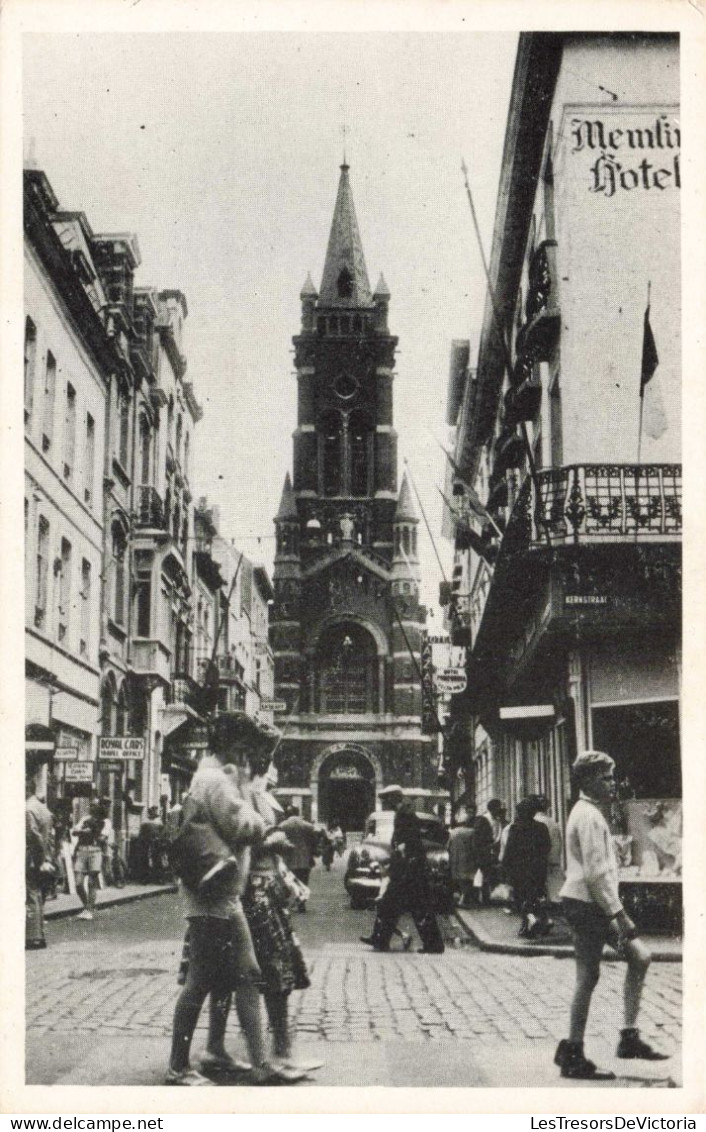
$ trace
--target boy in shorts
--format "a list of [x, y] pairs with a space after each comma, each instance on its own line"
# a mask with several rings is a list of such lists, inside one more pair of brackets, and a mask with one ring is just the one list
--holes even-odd
[[624, 1021], [616, 1056], [627, 1059], [661, 1060], [669, 1056], [655, 1050], [641, 1038], [636, 1025], [644, 980], [651, 961], [650, 951], [637, 936], [637, 929], [623, 907], [618, 892], [618, 869], [610, 830], [599, 806], [610, 803], [615, 794], [615, 762], [603, 752], [586, 751], [575, 760], [572, 769], [580, 794], [570, 814], [566, 831], [567, 870], [565, 882], [561, 890], [563, 912], [575, 939], [576, 983], [570, 1011], [570, 1035], [559, 1043], [554, 1059], [564, 1078], [603, 1080], [614, 1079], [614, 1073], [599, 1070], [583, 1053], [583, 1041], [592, 994], [600, 976], [600, 962], [604, 944], [609, 943], [628, 961], [624, 989]]

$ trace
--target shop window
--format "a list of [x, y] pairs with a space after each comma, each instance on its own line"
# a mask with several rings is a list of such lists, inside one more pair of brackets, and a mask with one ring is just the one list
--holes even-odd
[[45, 453], [49, 452], [52, 443], [54, 427], [55, 396], [56, 384], [56, 361], [51, 351], [47, 351], [45, 370], [42, 449]]
[[34, 399], [34, 390], [36, 363], [37, 337], [36, 326], [31, 318], [26, 317], [25, 324], [24, 349], [24, 416], [25, 426], [31, 427]]
[[93, 495], [95, 467], [95, 421], [91, 414], [87, 412], [86, 419], [86, 431], [85, 442], [86, 446], [85, 455], [84, 480], [84, 500], [87, 504], [91, 504]]
[[616, 776], [619, 797], [641, 799], [680, 798], [682, 793], [678, 704], [675, 700], [595, 708], [592, 710], [593, 748], [608, 752], [616, 763]]
[[43, 516], [39, 516], [38, 523], [36, 562], [36, 595], [34, 623], [37, 628], [45, 628], [46, 624], [47, 598], [48, 594], [49, 542], [49, 533], [50, 529], [48, 520]]
[[65, 480], [70, 480], [72, 476], [75, 457], [76, 431], [76, 390], [70, 382], [66, 385], [66, 397], [64, 423], [64, 435], [63, 474]]
[[91, 587], [92, 581], [91, 564], [87, 559], [83, 559], [81, 567], [81, 578], [80, 599], [81, 607], [79, 653], [85, 657], [89, 654], [91, 623]]

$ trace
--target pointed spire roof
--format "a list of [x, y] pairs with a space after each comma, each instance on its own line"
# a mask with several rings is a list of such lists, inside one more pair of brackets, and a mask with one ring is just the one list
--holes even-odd
[[384, 278], [383, 274], [381, 273], [375, 289], [374, 296], [376, 298], [382, 298], [389, 299], [391, 295]]
[[279, 509], [276, 518], [278, 521], [283, 520], [298, 520], [298, 515], [295, 498], [289, 473], [287, 471], [284, 484]]
[[399, 494], [395, 516], [395, 522], [406, 521], [418, 522], [418, 519], [408, 478], [406, 471], [404, 471]]
[[319, 296], [319, 301], [321, 305], [347, 308], [371, 305], [372, 299], [362, 245], [355, 212], [348, 173], [349, 167], [345, 162], [340, 167], [341, 173]]
[[306, 298], [310, 297], [315, 298], [317, 297], [317, 292], [309, 272], [300, 293], [300, 298]]

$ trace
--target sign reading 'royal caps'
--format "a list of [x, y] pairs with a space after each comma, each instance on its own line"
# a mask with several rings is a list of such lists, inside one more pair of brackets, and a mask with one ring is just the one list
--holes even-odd
[[145, 742], [144, 737], [125, 736], [113, 737], [105, 736], [99, 738], [98, 758], [102, 760], [127, 759], [144, 760]]

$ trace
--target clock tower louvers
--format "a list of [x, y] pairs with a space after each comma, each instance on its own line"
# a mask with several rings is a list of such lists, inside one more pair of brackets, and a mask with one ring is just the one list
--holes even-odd
[[277, 755], [279, 800], [294, 802], [305, 815], [321, 822], [337, 816], [347, 829], [361, 829], [366, 815], [376, 807], [378, 789], [394, 781], [425, 808], [439, 799], [432, 743], [421, 735], [421, 691], [410, 648], [418, 660], [425, 613], [419, 604], [418, 523], [406, 475], [397, 491], [397, 437], [393, 422], [393, 376], [397, 339], [388, 331], [389, 292], [382, 276], [372, 292], [353, 202], [347, 164], [342, 164], [320, 291], [308, 276], [301, 292], [301, 329], [293, 339], [298, 390], [298, 421], [293, 437], [293, 478], [287, 473], [277, 516], [271, 640], [275, 658], [275, 697], [287, 707], [277, 718], [285, 733]]

